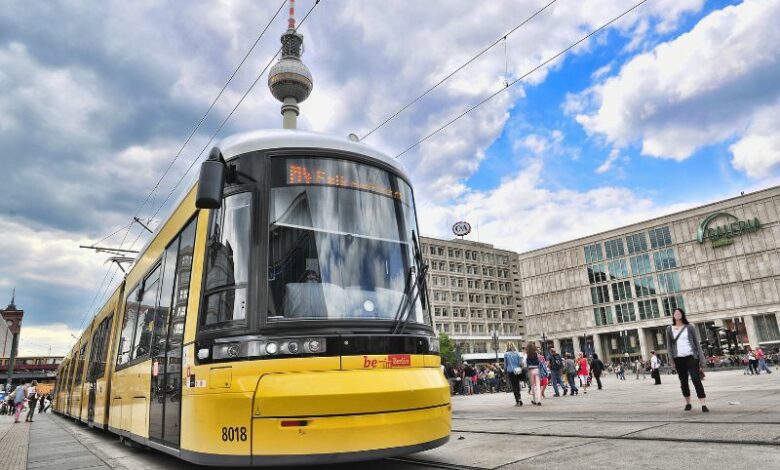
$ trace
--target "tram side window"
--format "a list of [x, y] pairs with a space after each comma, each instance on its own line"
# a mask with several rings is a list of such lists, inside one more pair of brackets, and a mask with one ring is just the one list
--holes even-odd
[[192, 260], [197, 219], [193, 219], [167, 247], [165, 253], [162, 276], [163, 276], [160, 298], [154, 325], [154, 336], [152, 348], [152, 357], [159, 357], [172, 347], [171, 344], [180, 344], [183, 334], [184, 324], [189, 296], [190, 275], [192, 267]]
[[144, 281], [138, 316], [134, 338], [134, 344], [132, 358], [133, 360], [149, 355], [151, 343], [151, 338], [154, 321], [159, 289], [161, 266], [158, 265]]
[[74, 381], [74, 386], [79, 386], [82, 382], [82, 378], [87, 347], [89, 343], [84, 343], [79, 352], [78, 359]]
[[141, 286], [137, 286], [127, 297], [126, 302], [126, 309], [123, 321], [122, 329], [119, 342], [119, 347], [117, 357], [117, 365], [121, 365], [130, 362], [132, 356], [133, 340], [133, 334], [135, 330], [139, 307], [139, 301], [138, 294]]
[[200, 321], [202, 326], [216, 326], [223, 323], [246, 319], [246, 290], [248, 283], [251, 217], [251, 193], [245, 192], [226, 197], [221, 209], [215, 213], [210, 232], [206, 260], [205, 299]]
[[90, 357], [88, 373], [88, 380], [92, 381], [102, 377], [104, 375], [107, 351], [108, 347], [108, 329], [114, 316], [112, 314], [101, 322], [94, 333], [92, 341], [92, 348], [90, 353]]

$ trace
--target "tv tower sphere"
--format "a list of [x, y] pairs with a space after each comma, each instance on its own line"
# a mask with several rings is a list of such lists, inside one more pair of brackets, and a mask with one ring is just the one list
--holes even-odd
[[282, 47], [282, 57], [271, 69], [269, 73], [268, 85], [272, 94], [277, 100], [284, 102], [286, 98], [293, 98], [298, 103], [304, 101], [312, 91], [313, 81], [311, 73], [307, 67], [300, 59], [303, 36], [291, 29], [281, 36]]

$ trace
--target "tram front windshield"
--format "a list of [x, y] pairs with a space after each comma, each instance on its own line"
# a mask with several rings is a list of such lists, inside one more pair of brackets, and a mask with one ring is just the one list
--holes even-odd
[[411, 322], [423, 323], [425, 317], [409, 276], [415, 272], [413, 235], [417, 233], [411, 188], [399, 177], [382, 169], [349, 161], [326, 158], [275, 158], [271, 164], [268, 287], [268, 320], [312, 319], [335, 320], [392, 320], [401, 309], [409, 311]]

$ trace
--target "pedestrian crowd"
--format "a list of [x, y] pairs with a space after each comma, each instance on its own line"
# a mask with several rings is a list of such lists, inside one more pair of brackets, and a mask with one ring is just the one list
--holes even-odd
[[685, 403], [684, 412], [692, 409], [690, 384], [692, 384], [703, 413], [709, 412], [704, 387], [705, 369], [742, 364], [746, 375], [771, 374], [771, 366], [780, 369], [780, 349], [768, 354], [760, 347], [754, 350], [746, 345], [744, 356], [724, 358], [706, 355], [702, 348], [698, 329], [687, 321], [684, 309], [678, 308], [673, 311], [672, 322], [666, 329], [666, 341], [669, 363], [666, 367], [654, 350], [646, 361], [640, 358], [623, 362], [612, 362], [605, 366], [596, 353], [586, 356], [580, 351], [575, 356], [567, 352], [562, 356], [552, 347], [545, 353], [540, 352], [534, 342], [529, 342], [521, 351], [513, 342], [507, 342], [503, 366], [499, 362], [476, 366], [466, 362], [456, 367], [443, 365], [442, 370], [450, 382], [452, 394], [472, 395], [482, 393], [513, 392], [516, 407], [523, 406], [523, 389], [527, 390], [532, 405], [541, 406], [548, 386], [552, 383], [553, 397], [584, 395], [594, 383], [598, 390], [603, 389], [602, 376], [604, 372], [615, 374], [617, 380], [626, 380], [626, 372], [633, 373], [635, 380], [651, 376], [654, 385], [660, 385], [663, 366], [671, 374], [677, 374]]
[[5, 400], [0, 403], [0, 415], [14, 415], [14, 423], [19, 423], [20, 416], [26, 412], [25, 422], [32, 422], [37, 407], [39, 413], [44, 413], [50, 408], [52, 398], [50, 394], [43, 394], [38, 392], [37, 387], [37, 381], [33, 380], [30, 384], [18, 384], [15, 389], [8, 394]]

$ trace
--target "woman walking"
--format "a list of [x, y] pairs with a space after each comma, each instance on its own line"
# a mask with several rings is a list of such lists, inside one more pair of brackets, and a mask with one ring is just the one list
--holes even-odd
[[698, 399], [702, 407], [702, 412], [709, 412], [705, 402], [706, 396], [701, 379], [700, 371], [706, 364], [705, 356], [701, 347], [700, 339], [696, 328], [688, 322], [684, 311], [677, 307], [673, 312], [673, 324], [667, 327], [666, 336], [666, 342], [670, 356], [673, 358], [680, 382], [682, 393], [686, 403], [685, 411], [691, 410], [690, 390], [688, 380], [689, 376], [694, 385]]
[[517, 351], [514, 343], [509, 340], [506, 344], [507, 349], [504, 356], [506, 371], [516, 402], [516, 406], [522, 406], [522, 401], [520, 387], [520, 380], [522, 372], [522, 360], [520, 355]]
[[526, 349], [526, 361], [528, 372], [529, 386], [532, 393], [532, 399], [531, 403], [538, 406], [541, 406], [540, 378], [539, 374], [540, 360], [536, 346], [533, 342], [528, 342]]
[[587, 394], [587, 390], [589, 386], [589, 367], [588, 362], [583, 353], [579, 351], [578, 358], [576, 362], [577, 374], [580, 380], [580, 384], [584, 389], [584, 394]]
[[29, 410], [25, 420], [27, 422], [33, 422], [33, 416], [35, 412], [36, 406], [38, 400], [37, 385], [37, 381], [33, 380], [27, 390]]

